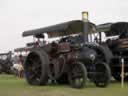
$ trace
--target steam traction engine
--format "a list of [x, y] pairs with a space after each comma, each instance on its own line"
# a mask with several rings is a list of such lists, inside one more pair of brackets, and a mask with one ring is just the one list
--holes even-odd
[[[73, 20], [75, 21], [71, 21], [64, 23], [55, 25], [47, 27], [34, 30], [26, 31], [23, 34], [23, 36], [28, 36], [32, 35], [38, 39], [37, 41], [41, 41], [40, 40], [40, 38], [44, 38], [44, 33], [47, 33], [49, 38], [55, 37], [59, 37], [60, 39], [47, 44], [41, 44], [38, 42], [36, 44], [31, 50], [26, 58], [25, 62], [24, 63], [24, 67], [26, 78], [29, 84], [36, 85], [43, 85], [47, 84], [48, 80], [55, 80], [59, 83], [69, 83], [72, 87], [79, 88], [83, 87], [87, 78], [87, 77], [97, 85], [95, 86], [103, 87], [107, 86], [109, 84], [111, 73], [109, 68], [104, 59], [103, 54], [98, 50], [102, 49], [99, 44], [87, 42], [83, 39], [86, 38], [82, 35], [84, 34], [83, 29], [83, 22], [79, 20]], [[88, 23], [90, 32], [94, 31], [95, 25], [89, 22]]]
[[[106, 37], [105, 36], [106, 40], [105, 42], [104, 42], [106, 46], [107, 47], [109, 48], [109, 52], [106, 53], [110, 53], [113, 55], [109, 55], [109, 59], [110, 58], [108, 62], [110, 63], [108, 63], [111, 69], [113, 77], [118, 81], [121, 81], [121, 64], [122, 64], [121, 60], [123, 57], [124, 61], [124, 80], [127, 81], [128, 81], [128, 23], [126, 22], [119, 22], [115, 23], [109, 23], [98, 25], [97, 28], [100, 34], [104, 33], [102, 32], [104, 32]], [[103, 40], [100, 39], [100, 44], [103, 44]], [[101, 34], [101, 38], [102, 38], [102, 36]]]
[[11, 51], [7, 53], [1, 53], [0, 56], [0, 73], [4, 73], [2, 72], [9, 74], [13, 73], [12, 72], [11, 68], [13, 64], [12, 61], [12, 52]]

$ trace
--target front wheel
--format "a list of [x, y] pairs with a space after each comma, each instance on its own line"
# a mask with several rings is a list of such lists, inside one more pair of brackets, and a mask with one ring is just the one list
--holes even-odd
[[83, 88], [85, 84], [85, 82], [87, 78], [87, 72], [86, 68], [83, 63], [79, 62], [75, 62], [74, 64], [70, 65], [70, 68], [68, 69], [70, 69], [68, 73], [68, 79], [71, 86], [71, 87], [76, 88]]
[[111, 77], [111, 72], [109, 67], [106, 63], [102, 62], [97, 62], [95, 66], [95, 75], [94, 82], [97, 87], [105, 87], [110, 83]]

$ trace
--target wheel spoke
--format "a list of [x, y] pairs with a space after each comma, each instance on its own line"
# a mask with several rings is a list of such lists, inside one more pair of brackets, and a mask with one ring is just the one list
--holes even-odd
[[40, 77], [40, 73], [42, 72], [39, 71], [34, 71], [29, 74], [31, 74], [30, 78], [32, 79], [36, 77]]

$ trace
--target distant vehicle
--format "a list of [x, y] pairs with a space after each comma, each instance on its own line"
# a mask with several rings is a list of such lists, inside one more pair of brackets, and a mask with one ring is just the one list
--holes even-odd
[[16, 64], [17, 62], [17, 64], [20, 63], [24, 64], [25, 59], [28, 53], [29, 53], [29, 49], [31, 48], [25, 47], [20, 47], [22, 48], [18, 48], [14, 49], [14, 51], [16, 54], [13, 59], [15, 59], [13, 61], [15, 62], [12, 62]]
[[[56, 41], [52, 41], [54, 42], [47, 44], [43, 43], [41, 47], [38, 41], [35, 45], [30, 52], [26, 58], [24, 65], [24, 67], [26, 79], [29, 84], [36, 85], [46, 85], [48, 81], [48, 79], [55, 80], [59, 83], [64, 83], [69, 82], [70, 85], [75, 88], [80, 88], [84, 87], [87, 77], [96, 84], [96, 86], [102, 87], [106, 87], [109, 84], [111, 76], [111, 72], [109, 68], [108, 64], [106, 64], [105, 58], [102, 51], [102, 47], [96, 43], [89, 42], [85, 40], [87, 36], [85, 36], [85, 33], [89, 33], [90, 34], [89, 32], [93, 33], [96, 32], [96, 25], [90, 22], [87, 23], [88, 26], [83, 26], [83, 21], [79, 20], [73, 20], [75, 21], [71, 21], [51, 26], [23, 32], [23, 36], [31, 36], [31, 35], [37, 38], [39, 42], [40, 38], [44, 38], [44, 33], [47, 33], [49, 38], [58, 37], [60, 37], [60, 40]], [[88, 32], [83, 32], [83, 27], [89, 29]]]
[[[107, 48], [107, 50], [103, 50], [107, 53], [105, 56], [107, 59], [108, 57], [107, 61], [111, 69], [112, 73], [112, 75], [116, 80], [121, 81], [121, 64], [122, 64], [121, 60], [123, 57], [124, 61], [124, 66], [125, 64], [124, 69], [125, 73], [124, 74], [124, 80], [128, 81], [128, 22], [118, 22], [116, 23], [111, 23], [101, 24], [97, 26], [98, 32], [100, 36], [99, 40], [99, 44], [103, 45], [105, 45], [103, 46]], [[104, 31], [106, 38], [105, 36], [106, 40], [107, 41], [103, 41], [102, 35], [101, 35]]]
[[13, 63], [12, 59], [11, 55], [12, 57], [12, 52], [11, 51], [7, 53], [0, 53], [0, 73], [4, 73], [11, 74], [12, 72], [11, 68], [13, 64], [12, 61]]

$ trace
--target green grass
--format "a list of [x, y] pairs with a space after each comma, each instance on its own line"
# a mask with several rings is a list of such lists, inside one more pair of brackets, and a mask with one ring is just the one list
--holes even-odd
[[89, 83], [87, 83], [85, 88], [83, 89], [78, 89], [70, 88], [70, 86], [66, 85], [55, 85], [39, 86], [32, 86], [28, 85], [24, 79], [15, 78], [13, 75], [0, 75], [0, 96], [128, 96], [128, 83], [125, 83], [125, 88], [121, 88], [121, 84], [117, 82], [113, 82], [106, 88], [98, 88], [92, 83], [87, 82]]

